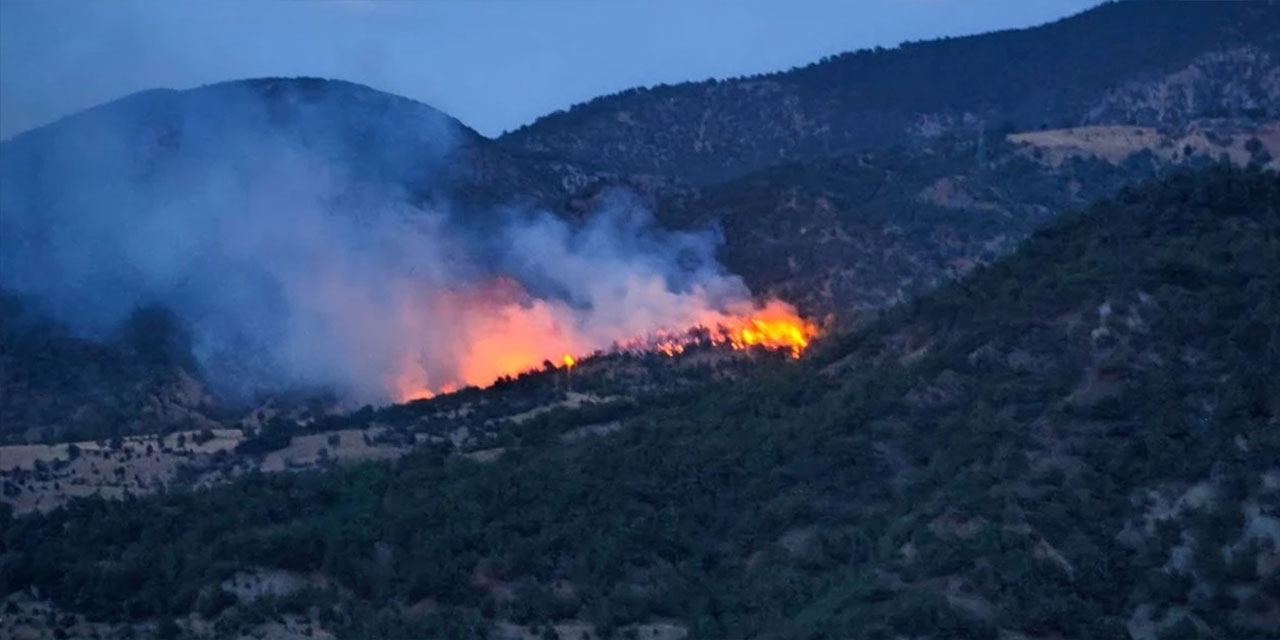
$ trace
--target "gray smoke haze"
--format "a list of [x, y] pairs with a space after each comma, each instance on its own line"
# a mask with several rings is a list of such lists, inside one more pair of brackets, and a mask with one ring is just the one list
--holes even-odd
[[192, 332], [194, 355], [214, 388], [227, 396], [302, 386], [327, 388], [356, 401], [399, 399], [469, 384], [483, 384], [567, 353], [583, 354], [662, 329], [678, 331], [750, 302], [746, 286], [715, 263], [715, 234], [656, 230], [649, 213], [624, 194], [613, 194], [585, 223], [575, 226], [547, 212], [515, 209], [487, 212], [481, 222], [453, 213], [447, 201], [415, 206], [405, 185], [423, 186], [442, 179], [469, 132], [437, 111], [351, 85], [233, 84], [192, 91], [142, 94], [17, 138], [0, 147], [0, 286], [40, 300], [45, 310], [86, 336], [105, 336], [139, 305], [159, 303], [173, 310]]

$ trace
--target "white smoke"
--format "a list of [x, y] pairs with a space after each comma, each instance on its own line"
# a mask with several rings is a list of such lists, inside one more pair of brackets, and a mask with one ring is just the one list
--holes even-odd
[[745, 285], [715, 262], [716, 234], [659, 231], [647, 212], [624, 194], [613, 194], [580, 226], [536, 209], [491, 211], [478, 222], [442, 206], [412, 205], [401, 186], [408, 180], [428, 185], [442, 173], [464, 130], [424, 107], [375, 105], [359, 91], [335, 104], [291, 100], [263, 105], [261, 92], [224, 86], [189, 94], [164, 94], [106, 108], [4, 144], [0, 177], [0, 286], [41, 300], [48, 311], [86, 335], [103, 335], [140, 304], [163, 303], [188, 325], [202, 372], [222, 393], [237, 394], [301, 386], [327, 388], [352, 399], [383, 400], [401, 397], [414, 385], [435, 389], [469, 383], [565, 352], [584, 353], [660, 329], [679, 329], [696, 323], [711, 309], [749, 299]]

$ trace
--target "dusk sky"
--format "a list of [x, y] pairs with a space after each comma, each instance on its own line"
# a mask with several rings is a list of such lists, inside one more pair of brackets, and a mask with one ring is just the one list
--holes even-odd
[[848, 0], [675, 2], [646, 0], [617, 2], [562, 1], [396, 2], [339, 1], [295, 2], [188, 2], [160, 0], [0, 0], [0, 139], [75, 112], [150, 87], [188, 88], [224, 80], [268, 76], [316, 76], [349, 80], [426, 102], [490, 136], [530, 122], [541, 114], [633, 86], [727, 77], [791, 68], [842, 51], [1002, 29], [1027, 27], [1071, 15], [1098, 3], [1094, 0]]

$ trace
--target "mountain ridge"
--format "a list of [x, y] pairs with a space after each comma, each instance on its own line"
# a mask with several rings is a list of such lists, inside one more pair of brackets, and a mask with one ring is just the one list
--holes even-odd
[[[1178, 71], [1202, 53], [1253, 46], [1274, 57], [1279, 44], [1280, 6], [1258, 3], [1235, 4], [1127, 2], [1108, 3], [1047, 25], [995, 33], [906, 44], [896, 49], [845, 53], [805, 67], [748, 77], [634, 89], [598, 98], [546, 116], [499, 138], [505, 145], [554, 152], [571, 159], [581, 157], [605, 158], [613, 169], [679, 174], [700, 182], [730, 177], [768, 164], [857, 151], [907, 134], [926, 138], [935, 131], [974, 131], [983, 127], [1020, 129], [1085, 124], [1092, 105], [1127, 82]], [[1275, 118], [1274, 100], [1248, 106]], [[1267, 91], [1274, 99], [1277, 79], [1270, 78]]]

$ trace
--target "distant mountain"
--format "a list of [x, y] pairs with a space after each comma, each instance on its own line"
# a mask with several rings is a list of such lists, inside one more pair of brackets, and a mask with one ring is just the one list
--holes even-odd
[[487, 204], [501, 200], [536, 201], [558, 179], [575, 171], [567, 163], [521, 163], [459, 121], [425, 104], [349, 82], [311, 78], [266, 78], [227, 82], [185, 91], [162, 89], [140, 92], [19, 135], [0, 145], [0, 176], [9, 204], [22, 197], [25, 204], [48, 202], [72, 180], [78, 185], [124, 181], [146, 185], [195, 167], [251, 163], [266, 152], [288, 151], [304, 154], [340, 179], [402, 190], [402, 199], [421, 203], [440, 197]]
[[551, 155], [617, 172], [667, 175], [705, 184], [778, 164], [842, 155], [911, 140], [924, 143], [943, 133], [1055, 128], [1104, 123], [1181, 127], [1194, 118], [1231, 116], [1259, 120], [1280, 119], [1280, 4], [1262, 2], [1113, 2], [1045, 26], [908, 44], [892, 49], [844, 53], [800, 69], [743, 78], [631, 89], [545, 116], [498, 139], [506, 149]]

